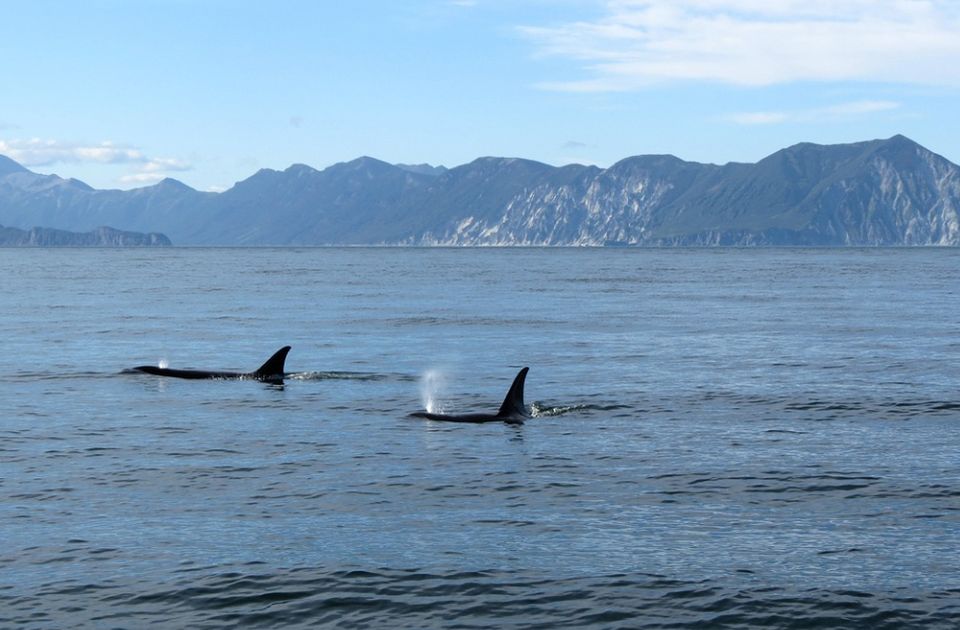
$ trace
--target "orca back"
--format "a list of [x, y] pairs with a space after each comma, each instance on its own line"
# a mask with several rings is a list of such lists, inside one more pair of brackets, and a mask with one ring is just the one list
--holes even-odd
[[524, 402], [524, 390], [525, 378], [529, 369], [528, 367], [524, 367], [519, 372], [515, 378], [498, 412], [497, 417], [527, 417], [528, 415]]

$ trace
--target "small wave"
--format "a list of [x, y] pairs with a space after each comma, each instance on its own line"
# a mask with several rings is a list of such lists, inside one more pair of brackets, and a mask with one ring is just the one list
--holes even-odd
[[950, 415], [960, 411], [960, 401], [928, 400], [847, 401], [827, 400], [810, 400], [808, 401], [795, 401], [784, 403], [784, 410], [792, 412], [807, 412], [815, 414], [825, 414], [829, 417], [847, 417], [852, 416], [877, 419], [903, 419], [931, 415]]
[[416, 316], [393, 318], [382, 320], [387, 328], [435, 326], [444, 325], [470, 327], [470, 326], [485, 327], [508, 328], [518, 326], [549, 326], [556, 325], [557, 321], [546, 319], [528, 319], [485, 317], [457, 315], [452, 315], [447, 317], [429, 316]]
[[858, 417], [866, 419], [902, 419], [930, 415], [948, 415], [960, 412], [960, 400], [943, 400], [849, 399], [818, 398], [800, 399], [784, 396], [716, 391], [706, 391], [699, 395], [699, 399], [707, 405], [719, 402], [747, 408], [765, 407], [774, 410], [778, 409], [791, 413], [802, 413], [815, 420], [830, 420], [839, 418]]
[[115, 373], [109, 372], [79, 371], [44, 371], [42, 372], [17, 372], [6, 375], [0, 382], [5, 381], [9, 381], [25, 383], [40, 381], [75, 380], [76, 379], [107, 379], [115, 377]]
[[[442, 571], [358, 568], [332, 571], [307, 567], [273, 570], [261, 563], [227, 567], [185, 567], [170, 579], [156, 582], [147, 577], [98, 583], [85, 580], [65, 580], [49, 583], [27, 598], [0, 594], [0, 623], [28, 627], [67, 626], [78, 628], [102, 627], [105, 618], [114, 626], [139, 627], [159, 621], [175, 627], [354, 627], [474, 627], [576, 628], [591, 627], [711, 627], [739, 629], [762, 627], [884, 627], [937, 628], [956, 627], [958, 588], [933, 591], [900, 588], [883, 591], [747, 585], [737, 580], [676, 579], [654, 574], [626, 573], [592, 576], [549, 576], [535, 571], [469, 570]], [[110, 549], [77, 548], [72, 554], [106, 552]]]
[[829, 550], [825, 550], [817, 552], [817, 555], [822, 556], [826, 556], [844, 554], [860, 553], [864, 551], [864, 550], [860, 548], [852, 547], [853, 548], [841, 549]]

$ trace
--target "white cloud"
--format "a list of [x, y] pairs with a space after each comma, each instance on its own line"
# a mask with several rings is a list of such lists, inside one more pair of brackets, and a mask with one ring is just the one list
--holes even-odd
[[137, 172], [121, 176], [118, 181], [125, 184], [142, 184], [146, 185], [158, 182], [169, 176], [170, 172], [188, 171], [192, 169], [191, 165], [176, 159], [151, 159], [138, 166]]
[[149, 185], [163, 180], [166, 176], [164, 173], [150, 172], [143, 172], [124, 175], [118, 178], [118, 182], [125, 184], [134, 184]]
[[45, 166], [57, 163], [99, 163], [104, 164], [139, 163], [149, 161], [138, 149], [114, 145], [110, 142], [104, 142], [98, 145], [71, 144], [52, 140], [34, 138], [25, 140], [0, 140], [0, 154], [4, 154], [26, 166]]
[[792, 122], [813, 123], [843, 121], [854, 117], [898, 109], [901, 103], [890, 101], [860, 100], [825, 107], [800, 110], [743, 112], [731, 114], [725, 117], [729, 121], [744, 125], [765, 125]]
[[586, 79], [542, 84], [544, 88], [575, 91], [607, 91], [630, 90], [665, 81], [707, 81], [739, 85], [758, 86], [803, 81], [868, 81], [960, 86], [960, 65], [954, 62], [960, 51], [960, 3], [948, 0], [610, 0], [603, 3], [603, 14], [599, 19], [544, 27], [524, 27], [520, 31], [535, 42], [541, 54], [568, 58], [579, 62], [587, 74]]
[[47, 166], [55, 164], [89, 164], [130, 165], [135, 171], [119, 177], [118, 182], [128, 184], [145, 184], [154, 183], [166, 177], [168, 173], [192, 170], [191, 165], [181, 160], [173, 158], [156, 158], [147, 156], [139, 149], [106, 141], [99, 144], [83, 144], [33, 138], [28, 139], [0, 140], [0, 155], [5, 155], [28, 167]]
[[836, 116], [848, 116], [873, 113], [898, 109], [901, 106], [899, 102], [889, 101], [864, 100], [839, 104], [813, 111], [819, 113]]
[[193, 166], [180, 160], [169, 158], [154, 158], [144, 163], [140, 168], [141, 172], [146, 173], [173, 172], [179, 172], [191, 170]]

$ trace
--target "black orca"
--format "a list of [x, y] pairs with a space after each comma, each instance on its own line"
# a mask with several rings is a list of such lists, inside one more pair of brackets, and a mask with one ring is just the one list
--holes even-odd
[[170, 369], [152, 366], [140, 366], [132, 368], [124, 372], [140, 372], [160, 376], [188, 379], [246, 379], [263, 381], [273, 383], [282, 383], [284, 376], [284, 366], [286, 357], [291, 348], [290, 346], [284, 346], [275, 353], [257, 370], [247, 373], [219, 371]]
[[410, 414], [411, 417], [425, 418], [431, 420], [452, 422], [469, 423], [504, 422], [508, 424], [522, 424], [524, 420], [530, 417], [524, 404], [524, 383], [529, 367], [523, 367], [515, 378], [497, 414], [472, 413], [468, 414], [441, 414], [426, 412], [415, 412]]

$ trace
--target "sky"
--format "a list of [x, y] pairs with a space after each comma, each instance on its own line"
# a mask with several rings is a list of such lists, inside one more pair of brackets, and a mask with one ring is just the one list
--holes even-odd
[[699, 163], [753, 162], [796, 142], [845, 143], [903, 134], [956, 163], [960, 158], [960, 0], [350, 0], [29, 0], [0, 0], [0, 152], [35, 171], [79, 179], [97, 188], [135, 188], [172, 177], [200, 190], [221, 191], [265, 168], [282, 169], [299, 162], [318, 169], [366, 155], [394, 163], [458, 166], [482, 156], [522, 157], [557, 165], [577, 163], [606, 167], [631, 155], [668, 153]]

